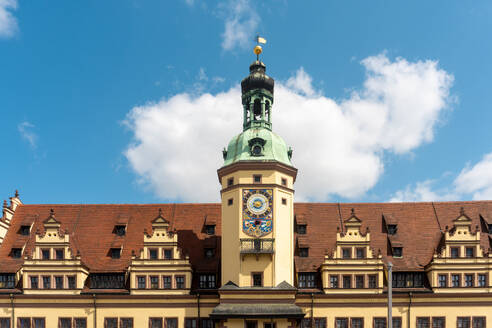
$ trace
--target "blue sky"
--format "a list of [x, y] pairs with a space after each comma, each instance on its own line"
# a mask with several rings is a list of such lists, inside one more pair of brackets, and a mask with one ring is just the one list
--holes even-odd
[[0, 193], [6, 199], [18, 188], [25, 203], [124, 203], [217, 201], [219, 196], [215, 170], [221, 165], [221, 149], [241, 128], [241, 110], [237, 86], [254, 58], [251, 50], [256, 31], [268, 38], [263, 57], [269, 74], [278, 81], [273, 126], [294, 148], [294, 164], [299, 167], [298, 200], [355, 201], [491, 199], [492, 195], [492, 154], [491, 105], [492, 7], [491, 1], [189, 1], [30, 1], [0, 0], [0, 135], [2, 154]]

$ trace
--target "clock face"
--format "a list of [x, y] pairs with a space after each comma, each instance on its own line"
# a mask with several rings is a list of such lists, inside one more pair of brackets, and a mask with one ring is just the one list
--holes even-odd
[[272, 213], [273, 205], [273, 189], [248, 189], [243, 191], [243, 232], [254, 237], [261, 237], [271, 232], [273, 228], [273, 217]]

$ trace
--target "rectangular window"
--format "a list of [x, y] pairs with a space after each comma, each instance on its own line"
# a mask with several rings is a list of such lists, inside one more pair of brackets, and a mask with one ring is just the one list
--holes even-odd
[[59, 328], [72, 328], [72, 319], [70, 318], [59, 318]]
[[149, 259], [152, 260], [157, 260], [158, 258], [158, 250], [156, 249], [149, 249]]
[[18, 327], [21, 328], [31, 328], [31, 318], [18, 318]]
[[184, 289], [185, 287], [185, 277], [183, 276], [175, 276], [176, 288], [179, 289]]
[[451, 254], [451, 258], [458, 258], [459, 256], [459, 248], [457, 247], [452, 247], [450, 248]]
[[282, 198], [282, 205], [287, 205], [287, 199], [286, 198]]
[[478, 286], [481, 287], [485, 287], [486, 285], [486, 275], [484, 274], [478, 274]]
[[166, 289], [171, 289], [172, 287], [172, 283], [171, 276], [163, 276], [163, 288]]
[[430, 328], [430, 318], [428, 317], [418, 317], [417, 320], [417, 328]]
[[303, 248], [299, 248], [299, 257], [308, 257], [309, 255], [309, 248], [305, 247], [301, 247]]
[[452, 287], [460, 287], [460, 275], [458, 274], [452, 274]]
[[349, 275], [344, 275], [343, 278], [343, 288], [351, 288], [351, 276]]
[[402, 257], [403, 249], [402, 247], [393, 247], [392, 249], [393, 257]]
[[14, 288], [15, 286], [15, 274], [0, 274], [0, 289], [7, 289]]
[[314, 288], [316, 287], [315, 280], [316, 274], [314, 273], [309, 273], [299, 273], [298, 278], [299, 279], [298, 286], [300, 288]]
[[150, 279], [150, 288], [153, 289], [158, 289], [159, 287], [159, 277], [157, 276], [151, 276]]
[[335, 318], [335, 328], [348, 328], [348, 318]]
[[75, 318], [74, 321], [74, 328], [87, 328], [87, 319], [85, 318]]
[[356, 275], [355, 278], [355, 285], [356, 285], [355, 287], [359, 289], [364, 288], [364, 276], [362, 275]]
[[424, 281], [425, 277], [423, 272], [394, 272], [392, 277], [393, 281], [392, 284], [394, 288], [418, 288], [424, 286]]
[[195, 318], [185, 318], [185, 328], [197, 328], [197, 319]]
[[201, 328], [214, 328], [214, 323], [212, 319], [201, 319]]
[[264, 322], [263, 324], [263, 328], [276, 328], [276, 323], [272, 322]]
[[75, 276], [69, 276], [68, 275], [67, 280], [68, 289], [76, 289], [76, 280]]
[[392, 320], [393, 325], [392, 328], [401, 328], [402, 326], [402, 321], [401, 317], [393, 317]]
[[361, 259], [365, 258], [365, 248], [356, 248], [356, 255], [357, 259]]
[[465, 274], [465, 287], [473, 287], [473, 281], [474, 275], [472, 274]]
[[287, 179], [286, 178], [282, 178], [281, 181], [282, 186], [287, 186]]
[[0, 328], [10, 328], [10, 324], [11, 324], [10, 318], [0, 318]]
[[118, 328], [118, 318], [105, 318], [104, 321], [104, 328]]
[[64, 258], [64, 250], [62, 249], [56, 249], [55, 252], [55, 256], [56, 260], [63, 260]]
[[470, 317], [458, 317], [457, 320], [457, 328], [470, 328]]
[[473, 322], [473, 324], [472, 328], [485, 328], [486, 326], [486, 318], [484, 317], [473, 317], [472, 324]]
[[39, 288], [38, 281], [38, 277], [36, 276], [30, 276], [30, 281], [31, 289], [37, 289]]
[[374, 322], [373, 327], [376, 328], [386, 328], [386, 318], [374, 318]]
[[13, 258], [21, 258], [22, 250], [21, 248], [12, 248], [11, 251], [10, 256]]
[[248, 320], [246, 321], [245, 322], [245, 328], [258, 328], [257, 325], [257, 321], [254, 321]]
[[215, 274], [200, 274], [199, 277], [199, 287], [202, 289], [212, 289], [216, 287], [216, 279]]
[[433, 317], [432, 320], [432, 328], [445, 328], [445, 317]]
[[474, 248], [472, 247], [466, 247], [465, 249], [465, 253], [467, 258], [473, 258], [474, 256]]
[[447, 275], [443, 274], [442, 275], [438, 275], [439, 288], [440, 287], [447, 287]]
[[209, 235], [215, 235], [215, 225], [206, 225], [205, 228], [206, 234]]
[[166, 318], [165, 321], [165, 328], [178, 328], [178, 319], [176, 318]]
[[133, 328], [133, 318], [120, 318], [120, 328]]
[[55, 288], [58, 289], [63, 289], [63, 276], [55, 276]]
[[163, 323], [162, 318], [149, 318], [149, 328], [163, 328]]
[[262, 176], [260, 175], [253, 175], [253, 182], [256, 183], [261, 183], [262, 179]]
[[375, 275], [369, 275], [368, 278], [368, 288], [377, 288], [377, 276]]
[[304, 224], [298, 224], [297, 227], [297, 233], [302, 235], [306, 234], [307, 230], [307, 226]]
[[50, 289], [51, 287], [51, 276], [44, 276], [42, 277], [43, 285], [43, 289]]
[[363, 328], [363, 318], [351, 318], [351, 323], [350, 328]]
[[43, 318], [33, 318], [33, 328], [46, 328], [45, 323], [45, 319]]
[[316, 318], [314, 319], [315, 327], [316, 328], [326, 328], [327, 325], [326, 318]]
[[342, 248], [342, 257], [343, 259], [347, 259], [351, 258], [351, 248]]
[[262, 279], [262, 274], [260, 273], [253, 273], [252, 275], [252, 279], [253, 287], [261, 287], [263, 286]]
[[41, 252], [41, 256], [42, 260], [49, 260], [50, 258], [50, 250], [48, 249], [42, 249]]
[[95, 273], [89, 275], [90, 281], [90, 288], [103, 289], [125, 289], [125, 275], [117, 273], [102, 273], [94, 274]]
[[228, 206], [234, 205], [233, 204], [233, 198], [229, 198], [231, 199], [228, 199]]
[[338, 280], [338, 276], [336, 275], [331, 275], [330, 278], [330, 288], [338, 288], [339, 286]]
[[164, 249], [164, 259], [172, 259], [173, 257], [172, 253], [172, 249]]
[[121, 249], [119, 248], [111, 248], [110, 250], [111, 258], [114, 259], [119, 259], [121, 255]]
[[234, 178], [232, 177], [230, 178], [228, 178], [227, 181], [227, 186], [232, 186], [234, 183]]

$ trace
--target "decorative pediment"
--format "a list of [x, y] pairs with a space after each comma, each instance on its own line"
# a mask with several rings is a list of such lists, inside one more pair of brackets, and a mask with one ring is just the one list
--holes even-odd
[[170, 224], [170, 222], [163, 217], [161, 208], [159, 208], [158, 216], [152, 221], [152, 225], [153, 229], [158, 228], [168, 228]]
[[45, 229], [53, 228], [55, 229], [59, 229], [61, 225], [59, 221], [56, 220], [55, 215], [54, 209], [50, 209], [50, 213], [49, 217], [45, 220], [43, 222]]

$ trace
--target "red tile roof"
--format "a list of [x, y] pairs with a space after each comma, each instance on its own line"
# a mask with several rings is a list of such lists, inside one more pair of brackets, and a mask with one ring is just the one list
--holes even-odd
[[[50, 208], [54, 209], [56, 220], [61, 223], [61, 229], [69, 234], [73, 254], [80, 252], [82, 262], [93, 272], [120, 272], [126, 270], [130, 262], [132, 252], [138, 253], [143, 246], [144, 230], [152, 231], [151, 223], [161, 207], [163, 217], [170, 222], [170, 229], [178, 232], [178, 243], [184, 254], [188, 254], [194, 270], [198, 272], [219, 272], [220, 253], [221, 217], [220, 204], [161, 204], [139, 205], [19, 205], [11, 222], [12, 225], [0, 249], [0, 272], [16, 272], [21, 266], [24, 259], [14, 259], [9, 256], [11, 248], [26, 245], [23, 255], [30, 255], [33, 249], [36, 231], [43, 232], [43, 221], [50, 215]], [[371, 246], [376, 253], [381, 250], [384, 262], [391, 258], [395, 271], [420, 270], [431, 260], [434, 250], [439, 244], [446, 226], [452, 227], [454, 219], [459, 216], [461, 206], [472, 221], [472, 231], [480, 222], [480, 214], [484, 217], [492, 217], [492, 201], [473, 201], [469, 202], [375, 203], [296, 203], [294, 207], [297, 218], [307, 225], [307, 234], [298, 236], [299, 244], [309, 247], [309, 257], [305, 258], [295, 257], [296, 270], [301, 272], [317, 270], [323, 261], [326, 250], [332, 251], [335, 247], [337, 227], [343, 230], [343, 221], [350, 217], [352, 207], [357, 217], [362, 221], [361, 232], [369, 227], [371, 235]], [[388, 237], [383, 228], [383, 212], [386, 217], [391, 217], [391, 223], [399, 225], [397, 235], [391, 237], [403, 245], [403, 258], [392, 258], [388, 253]], [[216, 257], [212, 259], [204, 259], [204, 247], [217, 246]], [[113, 233], [114, 226], [122, 223], [127, 224], [126, 235], [121, 237]], [[116, 246], [122, 248], [121, 259], [112, 259], [109, 255], [109, 249]], [[491, 240], [487, 233], [482, 233], [481, 246], [486, 252], [491, 246]], [[212, 221], [216, 224], [216, 236], [207, 235], [203, 227]], [[23, 236], [18, 233], [20, 226], [33, 223], [30, 236]]]

